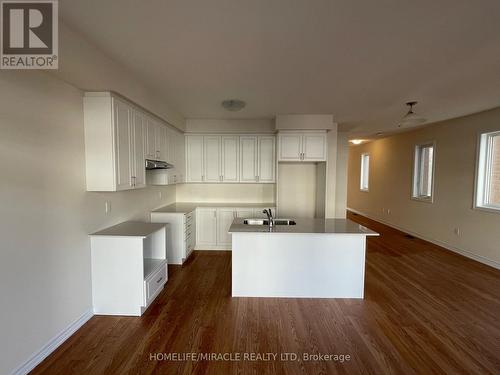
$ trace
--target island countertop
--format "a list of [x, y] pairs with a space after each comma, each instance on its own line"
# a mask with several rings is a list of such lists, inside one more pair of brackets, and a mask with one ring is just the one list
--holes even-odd
[[348, 219], [330, 219], [308, 218], [301, 218], [293, 219], [296, 223], [296, 225], [275, 225], [270, 232], [267, 225], [248, 225], [244, 224], [244, 218], [235, 218], [229, 229], [229, 233], [279, 233], [302, 234], [356, 234], [368, 236], [377, 236], [380, 234], [373, 231], [368, 228]]

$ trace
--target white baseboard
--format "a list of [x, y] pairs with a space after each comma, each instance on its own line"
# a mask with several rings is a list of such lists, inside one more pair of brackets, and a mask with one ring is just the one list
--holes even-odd
[[61, 332], [53, 338], [37, 352], [32, 355], [29, 359], [22, 364], [11, 373], [13, 375], [23, 375], [27, 374], [31, 371], [63, 343], [81, 327], [94, 315], [91, 309], [89, 309], [74, 322], [72, 323]]
[[434, 244], [453, 252], [457, 253], [466, 257], [474, 260], [497, 269], [500, 269], [500, 263], [482, 256], [475, 254], [468, 250], [457, 247], [448, 243], [444, 241], [433, 239], [419, 233], [403, 227], [396, 225], [378, 217], [370, 215], [364, 212], [348, 207], [347, 210], [358, 214], [403, 232], [413, 235], [413, 236]]

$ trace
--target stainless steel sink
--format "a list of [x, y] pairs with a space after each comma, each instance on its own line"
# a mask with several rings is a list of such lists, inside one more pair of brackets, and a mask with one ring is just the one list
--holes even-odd
[[[254, 218], [250, 218], [248, 219], [244, 219], [243, 223], [246, 225], [263, 226], [268, 226], [269, 224], [269, 220], [265, 219]], [[274, 219], [274, 225], [296, 225], [296, 221], [289, 219], [284, 219], [276, 218], [278, 219]]]

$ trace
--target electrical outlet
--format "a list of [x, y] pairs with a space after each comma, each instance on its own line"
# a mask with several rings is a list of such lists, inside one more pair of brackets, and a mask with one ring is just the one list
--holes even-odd
[[111, 203], [110, 201], [106, 201], [105, 204], [105, 213], [108, 214], [111, 212]]
[[454, 233], [456, 236], [460, 236], [461, 233], [460, 228], [459, 229], [458, 227], [454, 229]]

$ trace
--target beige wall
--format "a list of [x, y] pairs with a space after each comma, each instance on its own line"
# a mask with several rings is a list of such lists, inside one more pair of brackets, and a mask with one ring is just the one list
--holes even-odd
[[317, 172], [317, 166], [313, 163], [301, 163], [279, 163], [278, 172], [278, 206], [279, 216], [295, 218], [312, 218], [316, 216]]
[[212, 202], [231, 203], [235, 202], [248, 203], [271, 203], [275, 201], [275, 184], [184, 184], [177, 185], [176, 196], [177, 202]]
[[[494, 266], [500, 267], [500, 214], [473, 209], [473, 196], [475, 175], [477, 138], [480, 131], [500, 130], [500, 109], [488, 111], [431, 125], [427, 127], [357, 146], [350, 146], [348, 170], [348, 206], [369, 216], [397, 227]], [[436, 141], [434, 203], [427, 203], [410, 199], [411, 191], [414, 145], [418, 142]], [[370, 169], [369, 192], [359, 191], [360, 165], [360, 155], [364, 152], [370, 153]], [[454, 234], [455, 228], [459, 228], [460, 235]]]
[[[16, 368], [91, 308], [90, 253], [88, 233], [128, 219], [147, 220], [150, 209], [175, 201], [175, 187], [158, 187], [115, 193], [86, 193], [85, 188], [85, 166], [83, 124], [83, 92], [49, 74], [35, 71], [0, 71], [0, 170], [2, 178], [0, 182], [0, 237], [2, 241], [0, 256], [0, 298], [2, 302], [0, 312], [0, 374], [7, 374]], [[104, 209], [104, 201], [111, 201], [111, 213], [106, 216]], [[163, 198], [159, 198], [160, 190]]]

